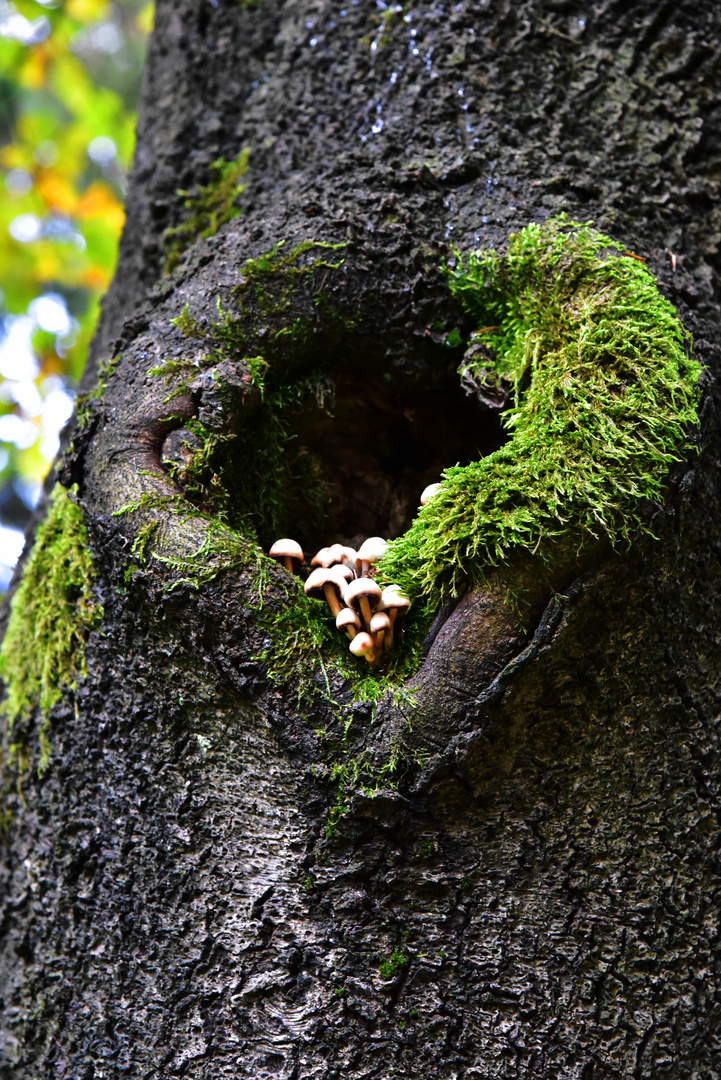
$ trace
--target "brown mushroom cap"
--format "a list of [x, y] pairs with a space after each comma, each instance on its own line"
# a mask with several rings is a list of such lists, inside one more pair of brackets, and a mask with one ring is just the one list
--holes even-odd
[[[270, 549], [269, 556], [273, 558], [279, 562], [284, 563], [289, 572], [293, 572], [291, 568], [302, 564], [304, 556], [303, 551], [299, 544], [293, 540], [288, 538], [284, 538], [275, 542]], [[290, 566], [288, 560], [291, 560]]]

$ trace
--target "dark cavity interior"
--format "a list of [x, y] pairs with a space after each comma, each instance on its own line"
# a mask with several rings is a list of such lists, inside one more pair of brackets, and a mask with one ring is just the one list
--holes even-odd
[[[429, 484], [439, 481], [444, 468], [457, 464], [464, 465], [497, 449], [506, 439], [497, 413], [484, 410], [476, 399], [464, 395], [454, 363], [412, 378], [396, 371], [361, 374], [362, 363], [357, 364], [357, 373], [348, 370], [330, 373], [335, 387], [335, 402], [322, 409], [312, 395], [293, 411], [290, 427], [295, 435], [286, 446], [286, 469], [290, 480], [286, 534], [298, 540], [306, 552], [312, 553], [320, 547], [337, 541], [355, 546], [370, 534], [392, 539], [406, 532], [419, 508], [421, 492]], [[303, 489], [304, 477], [316, 478], [315, 494], [305, 496], [315, 485]]]

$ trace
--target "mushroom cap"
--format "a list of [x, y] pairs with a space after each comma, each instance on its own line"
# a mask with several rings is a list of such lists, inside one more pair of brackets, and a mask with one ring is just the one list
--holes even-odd
[[326, 565], [324, 561], [328, 551], [328, 547], [323, 547], [315, 554], [311, 560], [311, 566], [316, 567], [320, 567]]
[[331, 568], [346, 582], [353, 580], [355, 576], [353, 570], [348, 565], [339, 563], [333, 565]]
[[280, 561], [285, 558], [289, 557], [302, 564], [304, 556], [303, 551], [297, 542], [288, 538], [284, 538], [275, 542], [269, 550], [269, 556]]
[[350, 643], [350, 651], [357, 656], [362, 656], [369, 652], [375, 651], [375, 645], [371, 635], [364, 631], [357, 634], [355, 638]]
[[442, 487], [441, 483], [433, 483], [426, 487], [421, 494], [420, 501], [421, 506], [425, 505], [437, 492]]
[[339, 630], [343, 630], [350, 625], [357, 629], [361, 629], [361, 620], [355, 611], [348, 607], [344, 607], [338, 614], [336, 618], [336, 625]]
[[378, 631], [390, 629], [390, 619], [386, 613], [377, 611], [372, 617], [370, 623], [370, 629], [371, 633], [377, 633]]
[[336, 564], [342, 564], [344, 548], [340, 543], [334, 543], [327, 548], [323, 565], [328, 566]]
[[354, 610], [358, 611], [360, 604], [360, 598], [363, 596], [367, 597], [369, 604], [372, 609], [376, 609], [381, 597], [381, 590], [379, 585], [371, 578], [358, 578], [349, 582], [346, 586], [343, 592], [343, 599], [346, 605]]
[[367, 538], [358, 550], [356, 554], [356, 569], [359, 570], [362, 562], [367, 562], [373, 564], [379, 561], [385, 551], [387, 545], [387, 541], [381, 537], [375, 536]]
[[392, 584], [383, 589], [377, 611], [385, 611], [390, 609], [405, 610], [410, 606], [410, 600], [402, 591], [398, 585]]
[[304, 591], [307, 597], [325, 600], [324, 586], [329, 583], [333, 585], [340, 599], [346, 582], [344, 578], [337, 572], [338, 567], [318, 567], [310, 574], [305, 583], [304, 587]]
[[356, 560], [357, 554], [356, 550], [348, 546], [343, 546], [342, 551], [343, 551], [342, 560], [343, 564], [354, 570], [356, 565]]

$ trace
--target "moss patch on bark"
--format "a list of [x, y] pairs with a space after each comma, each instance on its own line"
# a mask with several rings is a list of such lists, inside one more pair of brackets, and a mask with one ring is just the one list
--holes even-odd
[[184, 200], [184, 205], [189, 214], [186, 221], [165, 231], [164, 238], [168, 248], [164, 272], [169, 273], [178, 265], [185, 250], [199, 238], [205, 239], [216, 234], [220, 227], [240, 215], [240, 210], [235, 204], [236, 197], [244, 190], [240, 180], [247, 173], [249, 150], [245, 147], [234, 160], [227, 161], [222, 157], [211, 164], [212, 179], [208, 184], [200, 187], [196, 194], [184, 191], [177, 192]]
[[0, 674], [6, 685], [7, 695], [1, 710], [11, 727], [17, 718], [39, 705], [42, 717], [40, 772], [48, 764], [47, 729], [50, 711], [61, 695], [63, 685], [72, 685], [85, 670], [84, 651], [87, 633], [101, 622], [103, 610], [96, 598], [93, 586], [95, 576], [82, 512], [66, 489], [57, 484], [50, 498], [47, 516], [38, 528], [35, 542], [12, 602], [8, 627], [0, 651]]
[[399, 582], [411, 597], [431, 611], [467, 586], [479, 586], [488, 570], [520, 547], [546, 558], [559, 537], [573, 530], [582, 538], [606, 536], [614, 543], [628, 540], [636, 529], [648, 528], [639, 513], [644, 500], [660, 500], [670, 468], [689, 451], [688, 430], [697, 420], [699, 365], [690, 353], [690, 337], [641, 260], [623, 250], [609, 237], [563, 218], [531, 225], [511, 237], [506, 256], [484, 251], [456, 257], [448, 267], [449, 288], [479, 325], [461, 375], [487, 397], [509, 394], [513, 405], [503, 416], [512, 439], [497, 451], [466, 466], [445, 469], [439, 492], [422, 508], [409, 530], [390, 545], [380, 567], [386, 578]]

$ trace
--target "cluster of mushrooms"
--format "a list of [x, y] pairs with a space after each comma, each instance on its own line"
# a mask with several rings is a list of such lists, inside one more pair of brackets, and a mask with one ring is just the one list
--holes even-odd
[[[382, 537], [369, 537], [358, 550], [337, 543], [321, 549], [310, 561], [311, 569], [303, 589], [308, 597], [327, 602], [335, 618], [337, 628], [350, 639], [350, 650], [354, 655], [363, 657], [374, 668], [383, 652], [391, 649], [394, 642], [394, 624], [397, 616], [408, 609], [410, 602], [398, 585], [389, 585], [383, 590], [373, 577], [373, 568], [383, 555], [387, 543]], [[275, 542], [268, 553], [292, 574], [299, 573], [304, 560], [303, 550], [295, 540], [285, 538]], [[438, 490], [440, 484], [431, 484], [423, 491], [420, 502], [423, 506]]]
[[[327, 602], [335, 618], [337, 628], [350, 639], [350, 650], [354, 655], [363, 657], [371, 666], [375, 666], [383, 652], [392, 648], [394, 639], [394, 623], [397, 616], [408, 608], [409, 600], [395, 584], [382, 589], [372, 576], [372, 567], [380, 560], [387, 543], [382, 537], [369, 537], [358, 550], [338, 544], [323, 548], [311, 559], [311, 571], [305, 582], [304, 590], [307, 597]], [[290, 539], [282, 539], [274, 543], [268, 554], [283, 564], [289, 573], [299, 573], [304, 557], [300, 544]]]

